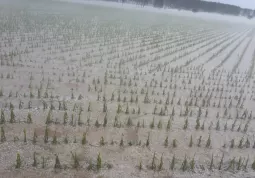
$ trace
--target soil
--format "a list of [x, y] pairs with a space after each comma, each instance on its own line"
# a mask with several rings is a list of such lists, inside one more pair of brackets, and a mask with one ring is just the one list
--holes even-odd
[[[254, 21], [241, 18], [202, 13], [195, 14], [183, 11], [155, 9], [148, 7], [143, 8], [137, 5], [95, 1], [75, 1], [75, 3], [55, 1], [0, 1], [0, 90], [3, 94], [0, 98], [0, 106], [6, 122], [0, 124], [5, 133], [6, 141], [0, 142], [0, 177], [85, 177], [109, 178], [120, 177], [124, 178], [137, 177], [201, 178], [214, 177], [255, 177], [252, 167], [254, 148], [254, 84], [255, 40]], [[56, 155], [60, 158], [61, 169], [54, 169]], [[100, 152], [102, 167], [96, 171], [97, 158]], [[16, 168], [17, 152], [21, 157], [21, 168]], [[184, 172], [181, 168], [186, 156], [189, 166]], [[74, 152], [79, 163], [78, 169], [74, 168]], [[45, 129], [48, 128], [48, 143], [44, 143]], [[171, 170], [172, 157], [176, 158], [175, 168]], [[154, 152], [156, 169], [151, 170]], [[10, 124], [11, 112], [15, 115], [15, 122]], [[27, 123], [27, 117], [30, 112], [32, 117], [32, 123]], [[82, 137], [86, 134], [87, 143], [82, 146]], [[163, 161], [162, 169], [158, 171], [161, 157]], [[213, 156], [214, 163], [213, 170], [209, 168]], [[63, 120], [65, 112], [68, 116], [66, 125]], [[231, 139], [234, 139], [235, 147], [231, 148]], [[34, 167], [34, 152], [38, 165]], [[36, 143], [33, 143], [34, 132], [37, 136]], [[46, 118], [50, 114], [50, 123], [46, 123]], [[194, 157], [194, 168], [189, 164]], [[53, 143], [53, 137], [57, 137], [57, 144]], [[223, 155], [222, 167], [219, 171], [220, 162]], [[238, 159], [241, 159], [240, 170], [238, 168]], [[24, 129], [26, 133], [27, 141], [24, 141]], [[43, 156], [45, 160], [45, 167], [42, 166]], [[229, 166], [235, 157], [234, 166]], [[201, 146], [197, 145], [201, 135]], [[193, 145], [189, 146], [192, 135]], [[187, 129], [183, 127], [188, 120]], [[207, 148], [208, 137], [211, 142]], [[172, 125], [167, 129], [168, 121]], [[172, 146], [175, 139], [177, 146]], [[238, 145], [243, 138], [242, 146]], [[168, 137], [168, 145], [164, 144]], [[141, 161], [142, 169], [138, 169]], [[245, 164], [248, 158], [248, 163], [246, 169]], [[103, 137], [104, 143], [99, 142]], [[119, 145], [123, 139], [123, 146]], [[67, 137], [68, 143], [64, 143]], [[88, 169], [92, 164], [92, 170]]]

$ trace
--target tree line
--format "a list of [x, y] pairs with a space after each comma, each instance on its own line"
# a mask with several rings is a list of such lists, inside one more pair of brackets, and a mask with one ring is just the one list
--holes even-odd
[[239, 15], [244, 16], [250, 19], [254, 17], [255, 15], [255, 10], [252, 9], [242, 8], [238, 6], [227, 4], [215, 2], [206, 1], [198, 0], [130, 0], [107, 0], [110, 1], [120, 1], [123, 3], [130, 2], [143, 6], [150, 4], [157, 8], [163, 8], [163, 7], [176, 9], [181, 10], [188, 10], [194, 12], [194, 13], [199, 12], [204, 12], [215, 13], [239, 16]]

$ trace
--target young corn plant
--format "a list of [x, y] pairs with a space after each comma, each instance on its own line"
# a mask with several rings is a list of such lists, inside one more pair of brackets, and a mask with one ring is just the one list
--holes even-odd
[[154, 122], [155, 124], [155, 119], [154, 117], [150, 125], [151, 130], [152, 128], [153, 130], [155, 126]]
[[82, 145], [85, 145], [87, 142], [86, 135], [85, 131], [83, 134], [82, 141], [81, 140]]
[[173, 148], [176, 148], [177, 146], [177, 140], [175, 139], [174, 138], [172, 144]]
[[188, 169], [188, 165], [187, 156], [185, 155], [184, 159], [181, 166], [181, 170], [184, 172]]
[[162, 128], [162, 121], [160, 119], [157, 126], [159, 130], [160, 129]]
[[74, 169], [78, 169], [80, 167], [79, 160], [76, 153], [77, 152], [73, 153], [71, 152], [73, 163], [73, 167]]
[[146, 147], [149, 147], [150, 143], [150, 133], [148, 133], [148, 136], [146, 142]]
[[246, 172], [247, 168], [249, 161], [249, 157], [247, 157], [246, 161], [243, 167], [243, 168]]
[[155, 152], [154, 152], [152, 161], [150, 169], [151, 168], [153, 170], [157, 169], [156, 168], [156, 159]]
[[55, 131], [52, 142], [53, 145], [56, 145], [57, 144], [57, 140], [56, 131]]
[[105, 144], [104, 138], [103, 135], [100, 139], [100, 143], [99, 141], [100, 146], [104, 146]]
[[164, 142], [164, 146], [167, 147], [168, 145], [168, 136], [167, 136]]
[[209, 170], [213, 170], [214, 165], [213, 161], [214, 163], [213, 154], [211, 158]]
[[48, 143], [49, 134], [49, 130], [47, 126], [46, 125], [44, 136], [44, 143]]
[[188, 118], [186, 118], [183, 128], [185, 131], [188, 127]]
[[1, 143], [2, 143], [6, 141], [6, 139], [5, 132], [3, 127], [1, 127], [1, 141], [0, 139]]
[[32, 123], [32, 118], [31, 113], [28, 113], [27, 118], [27, 123], [30, 124]]
[[25, 128], [23, 131], [24, 139], [24, 143], [27, 143], [26, 130]]
[[57, 156], [56, 154], [55, 159], [54, 169], [61, 169], [62, 168], [58, 155]]
[[240, 156], [238, 161], [237, 164], [237, 170], [240, 171], [241, 170], [242, 162], [242, 157]]
[[195, 128], [197, 131], [200, 127], [200, 119], [199, 116], [196, 120], [196, 124]]
[[37, 167], [38, 163], [37, 164], [36, 152], [34, 152], [33, 155], [33, 162], [32, 166], [35, 167]]
[[158, 171], [161, 171], [163, 168], [163, 154], [162, 154], [160, 159], [160, 163], [158, 167]]
[[102, 168], [102, 161], [100, 153], [99, 153], [97, 157], [97, 164], [96, 166], [98, 171], [99, 170]]
[[243, 139], [245, 138], [242, 137], [239, 142], [238, 148], [242, 149], [243, 147]]
[[235, 160], [235, 156], [231, 161], [230, 159], [229, 165], [227, 169], [227, 170], [231, 170], [234, 171], [235, 169], [235, 163], [236, 165]]
[[173, 157], [171, 161], [170, 168], [172, 170], [174, 170], [176, 159], [174, 154]]
[[198, 140], [197, 145], [199, 148], [201, 146], [202, 136], [200, 136]]
[[11, 109], [10, 118], [10, 123], [15, 123], [16, 122], [15, 119], [15, 115], [13, 109]]
[[4, 111], [5, 110], [1, 109], [1, 115], [0, 120], [0, 124], [5, 124], [6, 122]]
[[34, 132], [32, 142], [34, 144], [36, 144], [37, 140], [37, 136], [36, 131], [35, 129]]
[[143, 169], [142, 162], [142, 160], [140, 160], [139, 165], [138, 167], [140, 171]]
[[104, 118], [103, 128], [104, 127], [108, 126], [107, 125], [108, 120], [107, 117], [107, 112]]
[[191, 134], [189, 145], [189, 147], [192, 147], [193, 145], [193, 141], [192, 136]]
[[15, 168], [18, 169], [21, 167], [21, 158], [19, 153], [17, 153], [16, 159], [16, 163]]
[[255, 170], [255, 160], [254, 160], [251, 166], [252, 169]]
[[193, 173], [194, 172], [195, 164], [195, 163], [194, 156], [190, 162], [190, 169]]
[[211, 145], [211, 139], [210, 134], [209, 136], [206, 143], [206, 148], [209, 148]]
[[169, 118], [167, 125], [166, 129], [168, 130], [166, 131], [169, 131], [171, 127], [171, 122]]
[[121, 147], [125, 146], [124, 145], [123, 137], [121, 137], [120, 146]]
[[224, 158], [224, 154], [223, 154], [220, 161], [218, 169], [219, 170], [223, 169], [222, 168], [222, 166]]

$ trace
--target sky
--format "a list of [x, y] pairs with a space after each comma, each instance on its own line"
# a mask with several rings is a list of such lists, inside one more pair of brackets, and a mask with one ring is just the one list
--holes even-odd
[[208, 1], [218, 2], [222, 3], [235, 5], [239, 6], [243, 8], [255, 9], [255, 0], [205, 0]]

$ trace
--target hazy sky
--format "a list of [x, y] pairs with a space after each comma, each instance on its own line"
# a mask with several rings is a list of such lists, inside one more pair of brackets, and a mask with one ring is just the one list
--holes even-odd
[[245, 8], [255, 9], [255, 0], [207, 0], [205, 1], [210, 1], [219, 2], [227, 4], [231, 4], [239, 6]]

